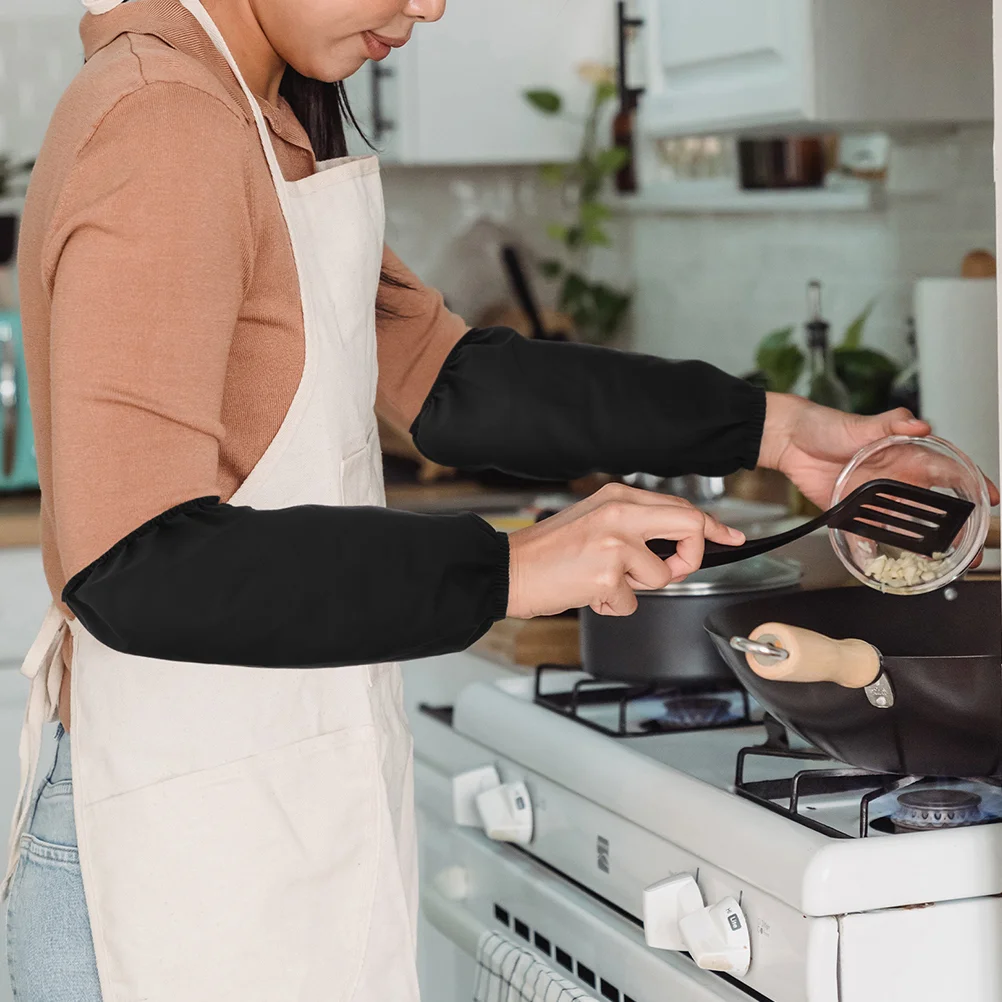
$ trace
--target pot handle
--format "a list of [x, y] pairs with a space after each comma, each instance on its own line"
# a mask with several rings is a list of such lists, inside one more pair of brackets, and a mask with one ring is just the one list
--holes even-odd
[[748, 638], [731, 638], [731, 646], [744, 652], [749, 667], [760, 677], [773, 681], [808, 682], [832, 682], [848, 688], [863, 689], [875, 683], [881, 674], [881, 655], [872, 645], [857, 639], [836, 640], [815, 632], [780, 623], [765, 623], [755, 629]]

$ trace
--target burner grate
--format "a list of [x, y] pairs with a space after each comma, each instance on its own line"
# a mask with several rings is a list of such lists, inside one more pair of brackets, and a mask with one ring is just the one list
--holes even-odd
[[[536, 704], [614, 738], [646, 737], [655, 734], [677, 733], [745, 726], [751, 722], [751, 711], [748, 693], [728, 681], [713, 682], [705, 681], [690, 685], [655, 683], [632, 683], [603, 680], [591, 677], [577, 679], [572, 686], [554, 691], [544, 691], [543, 680], [558, 673], [567, 674], [567, 666], [542, 665], [536, 668], [534, 696]], [[637, 708], [641, 701], [663, 701], [664, 716], [639, 720], [631, 719], [630, 711]], [[588, 711], [597, 707], [611, 708], [615, 723], [610, 725], [588, 716]], [[721, 712], [721, 707], [727, 705], [724, 699], [715, 697], [732, 697], [740, 708], [734, 712]], [[673, 720], [670, 713], [677, 710]]]
[[[881, 818], [870, 824], [870, 808], [873, 802], [891, 793], [931, 781], [926, 777], [885, 774], [846, 766], [826, 769], [803, 769], [788, 778], [751, 781], [745, 778], [745, 769], [748, 758], [776, 758], [806, 762], [830, 761], [829, 756], [813, 748], [791, 749], [786, 729], [773, 718], [767, 716], [764, 722], [767, 734], [766, 743], [744, 748], [738, 752], [734, 789], [737, 794], [772, 811], [789, 817], [798, 823], [834, 838], [846, 839], [852, 836], [808, 816], [801, 811], [802, 800], [812, 796], [860, 792], [858, 838], [869, 837], [872, 828], [887, 833], [906, 830], [904, 826], [895, 826], [890, 819]], [[981, 779], [976, 782], [996, 786], [1002, 785], [992, 780]], [[998, 819], [990, 818], [976, 823], [989, 823]]]

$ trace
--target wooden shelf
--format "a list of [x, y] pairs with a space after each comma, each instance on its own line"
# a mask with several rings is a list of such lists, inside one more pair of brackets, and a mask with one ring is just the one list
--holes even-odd
[[669, 214], [694, 213], [747, 214], [789, 212], [835, 212], [870, 211], [878, 206], [878, 189], [871, 183], [850, 179], [832, 180], [824, 188], [759, 191], [746, 191], [738, 188], [734, 178], [686, 180], [647, 185], [638, 195], [620, 197], [612, 201], [613, 209], [625, 214]]

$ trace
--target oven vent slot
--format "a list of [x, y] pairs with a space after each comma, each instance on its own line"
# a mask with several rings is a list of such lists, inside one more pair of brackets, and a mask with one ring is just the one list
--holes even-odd
[[493, 907], [494, 917], [499, 924], [514, 931], [523, 940], [533, 945], [538, 952], [555, 960], [557, 965], [590, 988], [599, 990], [603, 999], [609, 1002], [637, 1002], [631, 997], [621, 993], [615, 985], [576, 959], [544, 933], [538, 930], [532, 930], [526, 922], [511, 915], [510, 911], [497, 902]]

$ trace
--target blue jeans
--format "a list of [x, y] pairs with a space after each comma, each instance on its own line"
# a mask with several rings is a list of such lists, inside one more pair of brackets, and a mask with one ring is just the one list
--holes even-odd
[[101, 994], [79, 862], [72, 795], [72, 781], [69, 738], [59, 726], [57, 733], [57, 752], [51, 769], [36, 797], [27, 832], [22, 836], [19, 863], [12, 883], [7, 908], [7, 940], [8, 962], [14, 998], [20, 1002], [101, 1002]]

